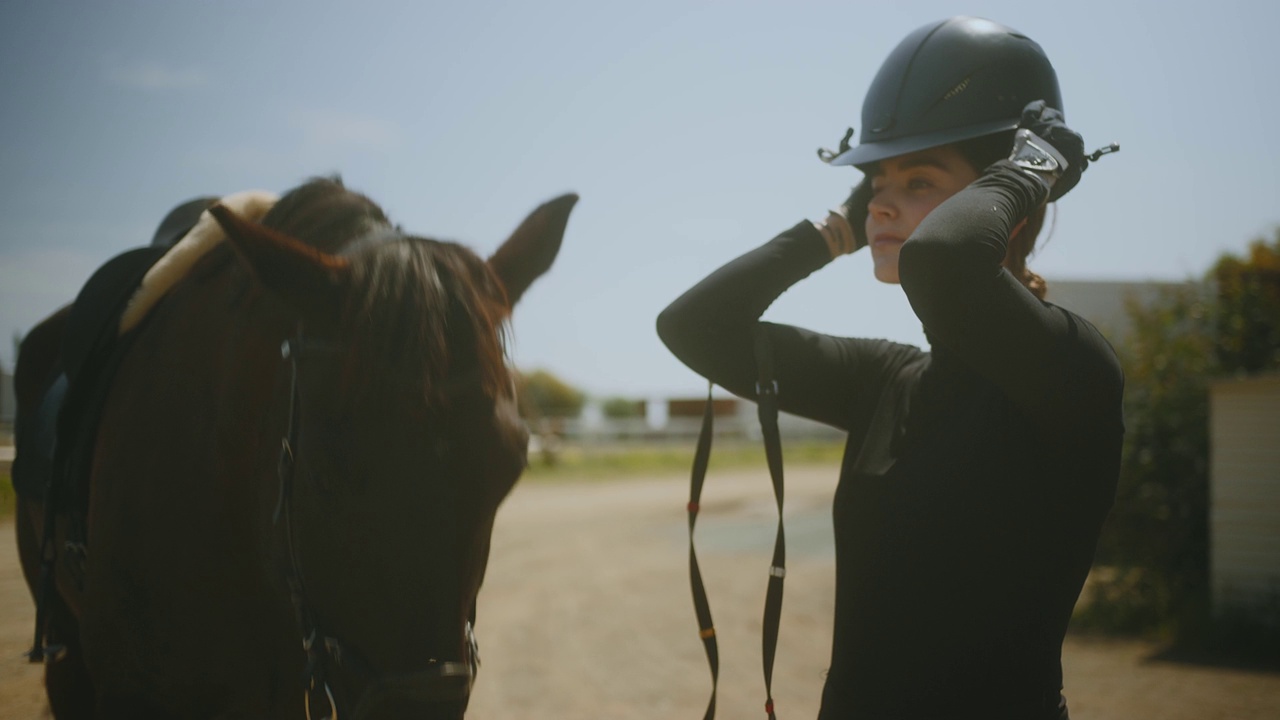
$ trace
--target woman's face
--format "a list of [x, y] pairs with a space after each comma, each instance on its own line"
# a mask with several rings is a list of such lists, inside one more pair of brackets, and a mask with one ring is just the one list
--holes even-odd
[[921, 221], [939, 205], [978, 177], [978, 171], [951, 145], [928, 149], [880, 161], [875, 168], [869, 169], [872, 186], [872, 198], [869, 203], [865, 229], [873, 259], [875, 277], [882, 282], [898, 284], [898, 257], [901, 246], [914, 232]]

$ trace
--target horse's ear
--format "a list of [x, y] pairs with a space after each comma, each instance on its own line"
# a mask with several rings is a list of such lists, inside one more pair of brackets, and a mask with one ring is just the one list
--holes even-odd
[[280, 295], [287, 301], [304, 309], [317, 308], [326, 309], [335, 301], [338, 287], [349, 270], [349, 259], [326, 253], [291, 236], [243, 218], [222, 204], [216, 204], [208, 210], [221, 226], [232, 246], [259, 281], [268, 289]]
[[577, 194], [569, 193], [542, 204], [527, 217], [497, 251], [489, 258], [488, 263], [504, 285], [510, 305], [514, 306], [533, 281], [549, 269], [558, 253], [570, 213], [579, 198]]

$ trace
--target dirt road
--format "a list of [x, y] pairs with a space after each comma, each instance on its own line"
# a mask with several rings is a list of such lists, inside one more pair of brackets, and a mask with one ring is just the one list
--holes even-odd
[[[711, 687], [687, 589], [685, 505], [687, 489], [681, 477], [621, 481], [521, 484], [500, 510], [488, 576], [480, 600], [478, 628], [483, 663], [468, 718], [581, 720], [701, 717]], [[699, 552], [719, 634], [722, 657], [719, 718], [764, 718], [760, 657], [760, 621], [766, 572], [773, 536], [773, 502], [765, 472], [714, 473], [708, 480], [698, 532]], [[1071, 638], [1064, 651], [1067, 695], [1076, 720], [1274, 720], [1280, 716], [1280, 674], [1234, 671], [1147, 661], [1155, 648], [1140, 642], [1106, 642]], [[829, 505], [834, 469], [797, 467], [788, 470], [788, 577], [774, 687], [780, 717], [798, 719], [815, 717], [829, 648], [833, 584]], [[45, 713], [39, 674], [19, 656], [29, 643], [32, 607], [14, 557], [11, 522], [0, 525], [0, 718], [38, 718]]]

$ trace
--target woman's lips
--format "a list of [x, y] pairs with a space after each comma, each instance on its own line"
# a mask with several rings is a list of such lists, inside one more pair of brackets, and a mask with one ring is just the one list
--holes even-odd
[[886, 233], [882, 233], [874, 236], [872, 242], [873, 245], [879, 246], [883, 245], [900, 244], [904, 243], [904, 239], [898, 236]]

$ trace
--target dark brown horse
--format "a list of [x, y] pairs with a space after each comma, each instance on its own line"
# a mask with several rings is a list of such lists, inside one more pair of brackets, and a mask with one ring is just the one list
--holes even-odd
[[[46, 682], [57, 718], [321, 718], [460, 718], [466, 706], [475, 660], [470, 631], [497, 507], [523, 470], [527, 441], [505, 359], [504, 330], [511, 307], [554, 260], [576, 195], [563, 196], [536, 209], [487, 262], [460, 245], [403, 234], [371, 201], [333, 180], [313, 180], [284, 195], [258, 224], [217, 205], [210, 211], [229, 239], [201, 258], [134, 331], [103, 408], [87, 488], [87, 555], [80, 578], [62, 561], [48, 606], [50, 636], [67, 647], [63, 658], [48, 665]], [[16, 372], [21, 403], [37, 404], [58, 361], [62, 312], [28, 334]], [[44, 517], [40, 503], [20, 498], [18, 538], [28, 582], [35, 585]]]

